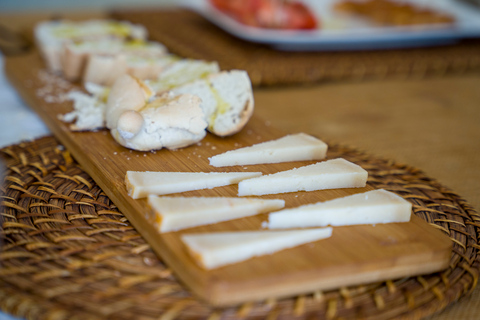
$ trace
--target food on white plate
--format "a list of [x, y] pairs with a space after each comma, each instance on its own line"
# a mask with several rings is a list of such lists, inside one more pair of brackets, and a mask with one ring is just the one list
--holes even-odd
[[185, 234], [181, 236], [182, 241], [184, 242], [191, 256], [199, 266], [205, 269], [213, 269], [227, 265], [247, 260], [254, 257], [275, 253], [279, 251], [295, 247], [330, 237], [332, 233], [332, 228], [326, 228], [305, 229], [297, 230], [271, 230], [249, 231], [220, 232], [196, 234]]
[[296, 228], [334, 226], [341, 226], [367, 224], [378, 224], [406, 222], [410, 221], [412, 204], [394, 193], [381, 189], [355, 194], [327, 201], [304, 205], [275, 212], [269, 214], [268, 223], [268, 228], [272, 229], [285, 228]]
[[57, 20], [53, 21], [44, 21], [37, 24], [34, 30], [34, 35], [35, 41], [47, 66], [48, 70], [56, 72], [61, 72], [62, 68], [60, 60], [60, 56], [64, 45], [78, 41], [109, 39], [136, 39], [145, 40], [147, 37], [147, 31], [143, 26], [124, 21], [104, 20], [91, 20], [79, 22], [64, 20]]
[[352, 188], [365, 187], [368, 176], [367, 171], [357, 165], [342, 158], [338, 158], [302, 167], [241, 181], [238, 186], [238, 196], [274, 194], [301, 191], [309, 191], [340, 188]]
[[280, 199], [273, 199], [269, 200], [250, 198], [216, 197], [173, 197], [150, 195], [148, 197], [148, 204], [153, 211], [153, 215], [150, 218], [160, 233], [167, 232], [176, 231], [187, 228], [241, 218], [280, 209], [285, 206], [285, 201]]
[[171, 89], [172, 94], [183, 94], [187, 93], [197, 95], [201, 100], [201, 107], [208, 123], [208, 130], [212, 133], [218, 136], [227, 136], [239, 132], [246, 124], [252, 116], [254, 109], [254, 100], [251, 82], [247, 72], [242, 70], [230, 70], [211, 74], [202, 77], [194, 81]]
[[[82, 80], [85, 82], [92, 82], [104, 85], [111, 85], [113, 81], [108, 82], [100, 82], [96, 79], [106, 78], [105, 73], [113, 72], [117, 77], [125, 73], [133, 74], [131, 73], [135, 66], [131, 61], [135, 59], [146, 61], [150, 61], [150, 67], [156, 69], [145, 75], [140, 75], [149, 77], [143, 79], [156, 77], [165, 67], [169, 63], [173, 63], [173, 59], [164, 60], [163, 57], [167, 55], [167, 50], [161, 43], [139, 40], [130, 40], [113, 39], [107, 40], [81, 41], [65, 44], [61, 54], [62, 73], [67, 80], [72, 81]], [[115, 62], [116, 69], [108, 68], [109, 63]], [[106, 67], [98, 62], [107, 62]], [[112, 74], [109, 78], [113, 78]]]
[[217, 167], [271, 163], [275, 163], [295, 161], [320, 160], [325, 159], [328, 147], [326, 143], [314, 137], [304, 133], [298, 133], [284, 136], [278, 139], [264, 142], [246, 147], [228, 151], [224, 153], [213, 156], [209, 158], [210, 165]]
[[240, 23], [248, 26], [260, 28], [300, 30], [305, 29], [309, 30], [318, 28], [319, 20], [304, 1], [293, 0], [287, 1], [257, 0], [245, 0], [241, 1], [233, 0], [210, 0], [209, 2], [217, 9], [231, 17]]
[[450, 27], [455, 21], [454, 16], [449, 13], [441, 11], [429, 6], [429, 2], [410, 3], [405, 1], [379, 0], [368, 0], [364, 1], [352, 0], [345, 0], [336, 2], [333, 8], [338, 12], [352, 15], [356, 17], [367, 19], [381, 26], [402, 26], [425, 25], [430, 25], [435, 24]]
[[73, 104], [74, 110], [66, 114], [57, 116], [59, 119], [70, 124], [70, 129], [74, 131], [92, 131], [103, 128], [105, 127], [104, 116], [108, 95], [110, 90], [108, 88], [91, 83], [85, 83], [85, 89], [87, 90], [88, 94], [84, 92], [76, 90], [72, 91], [67, 94], [67, 99], [72, 100]]
[[151, 194], [156, 195], [163, 195], [203, 189], [211, 189], [217, 187], [236, 184], [242, 180], [260, 176], [262, 172], [168, 172], [146, 171], [127, 171], [125, 179], [126, 187], [129, 195], [134, 199], [144, 198]]

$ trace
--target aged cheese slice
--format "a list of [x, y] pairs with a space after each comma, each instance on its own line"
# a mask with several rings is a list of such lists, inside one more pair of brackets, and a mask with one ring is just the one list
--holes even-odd
[[330, 237], [332, 233], [332, 228], [318, 228], [314, 229], [286, 230], [236, 231], [238, 232], [226, 232], [195, 234], [186, 234], [181, 237], [195, 261], [203, 268], [208, 269], [212, 269], [246, 260], [258, 256], [275, 253], [279, 251], [322, 239]]
[[260, 176], [263, 173], [257, 172], [162, 172], [140, 171], [127, 171], [125, 180], [127, 189], [130, 196], [134, 199], [146, 197], [150, 194], [160, 195], [176, 193], [202, 189], [206, 189], [238, 183], [241, 180]]
[[285, 206], [285, 201], [280, 199], [275, 199], [269, 200], [249, 198], [213, 197], [159, 197], [151, 194], [148, 198], [148, 203], [155, 213], [152, 219], [159, 232], [166, 232], [175, 231], [191, 227], [215, 223], [223, 221], [231, 220], [280, 209]]
[[245, 165], [267, 163], [276, 163], [292, 161], [320, 160], [326, 158], [327, 144], [320, 140], [304, 133], [299, 133], [285, 136], [279, 139], [261, 143], [247, 147], [229, 151], [214, 156], [210, 158], [210, 165], [217, 167], [240, 165]]
[[339, 226], [365, 224], [379, 224], [399, 222], [408, 222], [410, 219], [412, 206], [410, 202], [391, 192], [381, 189], [379, 189], [322, 202], [320, 202], [283, 210], [269, 214], [269, 218], [268, 227], [272, 229], [281, 228], [291, 228], [308, 227]]
[[255, 195], [260, 195], [282, 193], [301, 191], [308, 191], [339, 188], [365, 187], [368, 175], [367, 171], [357, 165], [342, 158], [337, 159], [329, 160], [306, 166], [246, 180], [240, 182], [238, 186], [238, 196]]

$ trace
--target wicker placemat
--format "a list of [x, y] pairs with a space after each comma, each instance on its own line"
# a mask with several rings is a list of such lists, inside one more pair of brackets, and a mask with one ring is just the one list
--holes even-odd
[[325, 52], [288, 52], [275, 50], [268, 46], [248, 42], [232, 36], [192, 11], [175, 9], [165, 10], [128, 11], [118, 11], [113, 13], [113, 18], [131, 21], [146, 26], [152, 39], [164, 43], [170, 51], [182, 57], [218, 61], [222, 69], [242, 69], [247, 71], [254, 85], [279, 85], [311, 83], [325, 81], [376, 79], [399, 77], [421, 77], [480, 71], [480, 39], [464, 40], [454, 45], [396, 50]]
[[384, 188], [399, 194], [413, 203], [414, 213], [449, 235], [454, 244], [450, 267], [441, 273], [351, 287], [325, 292], [317, 292], [288, 299], [248, 303], [236, 308], [214, 309], [197, 300], [175, 278], [170, 271], [155, 255], [149, 246], [105, 194], [53, 137], [46, 138], [1, 149], [0, 157], [7, 166], [0, 192], [1, 203], [0, 210], [1, 225], [0, 236], [3, 246], [0, 252], [0, 310], [29, 319], [261, 319], [346, 319], [353, 318], [376, 319], [402, 318], [417, 319], [441, 310], [456, 300], [472, 291], [477, 283], [480, 266], [477, 253], [480, 248], [478, 241], [479, 215], [457, 195], [414, 168], [375, 158], [352, 149], [333, 145], [329, 149], [344, 154], [345, 158], [359, 164], [369, 171], [369, 184], [376, 188]]

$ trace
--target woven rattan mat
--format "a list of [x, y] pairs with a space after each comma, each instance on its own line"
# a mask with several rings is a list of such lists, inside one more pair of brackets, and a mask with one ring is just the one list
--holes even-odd
[[0, 215], [1, 221], [0, 238], [3, 244], [0, 254], [0, 310], [29, 319], [214, 319], [347, 319], [351, 318], [374, 319], [416, 319], [435, 313], [473, 290], [477, 282], [480, 265], [478, 259], [479, 215], [457, 195], [414, 168], [375, 158], [350, 148], [331, 145], [330, 149], [343, 154], [345, 158], [359, 164], [369, 171], [369, 184], [376, 188], [384, 188], [399, 194], [413, 203], [414, 213], [449, 235], [454, 244], [449, 268], [443, 272], [411, 278], [397, 279], [325, 292], [317, 292], [288, 299], [248, 303], [235, 308], [214, 309], [195, 299], [175, 278], [167, 267], [158, 259], [149, 246], [105, 194], [52, 136], [1, 149], [0, 157], [6, 165], [0, 196], [1, 200]]
[[465, 40], [453, 45], [435, 47], [395, 50], [327, 52], [284, 52], [275, 50], [265, 45], [251, 43], [234, 37], [214, 25], [199, 15], [191, 11], [178, 9], [158, 10], [118, 11], [113, 13], [114, 18], [128, 20], [146, 26], [152, 39], [164, 43], [170, 51], [182, 57], [218, 61], [222, 69], [242, 69], [247, 71], [254, 85], [276, 85], [299, 84], [327, 81], [375, 79], [410, 77], [442, 76], [447, 74], [480, 71], [480, 39]]

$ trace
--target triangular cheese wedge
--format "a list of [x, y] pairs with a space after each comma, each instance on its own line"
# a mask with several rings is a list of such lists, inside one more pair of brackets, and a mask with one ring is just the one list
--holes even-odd
[[323, 202], [316, 203], [283, 210], [269, 214], [269, 218], [268, 227], [272, 229], [279, 228], [292, 228], [309, 227], [338, 226], [368, 224], [379, 224], [399, 222], [408, 222], [410, 219], [412, 206], [410, 202], [395, 194], [386, 190], [380, 189], [352, 195]]
[[186, 244], [190, 254], [201, 267], [207, 269], [212, 269], [246, 260], [254, 257], [274, 253], [279, 251], [322, 239], [330, 237], [332, 233], [332, 228], [319, 228], [315, 229], [291, 230], [272, 230], [250, 231], [225, 232], [196, 234], [187, 234], [182, 236], [182, 241]]
[[151, 219], [160, 233], [166, 232], [175, 231], [191, 227], [215, 223], [255, 215], [260, 213], [269, 212], [283, 208], [285, 205], [285, 200], [275, 199], [270, 200], [247, 198], [213, 197], [159, 197], [151, 194], [148, 198], [148, 204], [153, 209], [154, 215]]
[[310, 191], [328, 189], [342, 188], [365, 187], [368, 175], [367, 171], [357, 165], [342, 158], [329, 160], [306, 166], [246, 180], [240, 182], [238, 188], [238, 196], [272, 194], [302, 191]]
[[217, 167], [240, 165], [260, 164], [265, 163], [276, 163], [294, 161], [321, 160], [325, 158], [328, 146], [322, 141], [304, 133], [297, 133], [299, 134], [288, 135], [279, 139], [265, 142], [257, 144], [247, 147], [229, 151], [209, 158], [211, 165]]
[[244, 179], [258, 177], [263, 173], [257, 172], [162, 172], [140, 171], [127, 171], [125, 180], [127, 189], [130, 196], [134, 199], [146, 197], [150, 194], [160, 195], [176, 193], [202, 189], [210, 189], [216, 187], [235, 184]]

